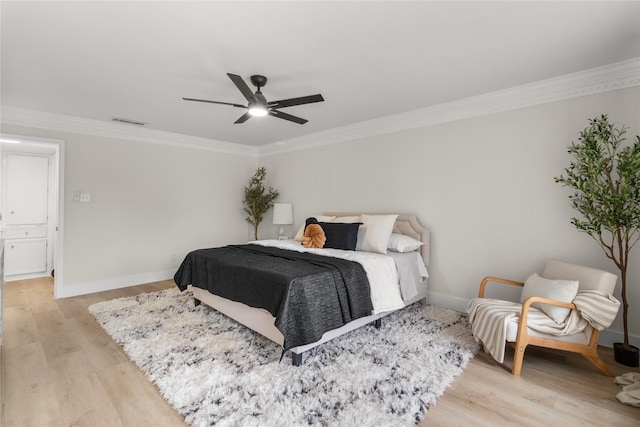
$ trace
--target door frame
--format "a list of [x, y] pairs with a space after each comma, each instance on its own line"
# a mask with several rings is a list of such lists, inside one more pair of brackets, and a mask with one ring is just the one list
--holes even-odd
[[61, 293], [64, 281], [63, 267], [64, 217], [64, 177], [65, 141], [57, 139], [35, 137], [33, 136], [3, 133], [0, 133], [0, 139], [8, 139], [21, 141], [26, 144], [52, 145], [56, 152], [51, 157], [52, 161], [53, 187], [51, 190], [58, 194], [55, 198], [56, 204], [54, 208], [55, 215], [54, 222], [55, 223], [52, 235], [53, 255], [53, 263], [52, 267], [55, 271], [54, 282], [54, 299], [58, 298]]

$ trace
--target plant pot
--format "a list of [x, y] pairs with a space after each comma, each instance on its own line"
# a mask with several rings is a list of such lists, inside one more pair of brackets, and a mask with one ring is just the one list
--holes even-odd
[[639, 362], [640, 350], [636, 347], [630, 344], [629, 349], [625, 349], [623, 343], [613, 343], [614, 353], [614, 358], [616, 362], [626, 366], [633, 367], [639, 367]]

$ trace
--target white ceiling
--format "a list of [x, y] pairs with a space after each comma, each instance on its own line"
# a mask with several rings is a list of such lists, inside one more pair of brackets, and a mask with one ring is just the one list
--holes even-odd
[[[1, 99], [2, 105], [110, 122], [113, 116], [147, 122], [151, 129], [252, 146], [268, 144], [568, 74], [640, 56], [640, 2], [402, 2], [398, 1], [246, 2], [22, 2], [1, 1], [0, 5], [1, 23]], [[243, 124], [232, 123], [245, 111], [229, 106], [182, 101], [182, 96], [244, 104], [245, 100], [225, 73], [240, 74], [248, 82], [251, 74], [264, 74], [269, 80], [263, 91], [268, 101], [321, 93], [326, 102], [286, 108], [282, 111], [310, 120], [304, 126], [271, 117], [253, 118]]]

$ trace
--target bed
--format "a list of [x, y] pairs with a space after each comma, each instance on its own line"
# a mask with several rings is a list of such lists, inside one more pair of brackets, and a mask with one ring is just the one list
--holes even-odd
[[[426, 268], [419, 282], [414, 281], [410, 288], [396, 282], [398, 298], [381, 297], [380, 289], [392, 289], [383, 281], [392, 280], [387, 278], [384, 265], [398, 266], [406, 263], [404, 259], [411, 256], [419, 258], [423, 266], [429, 265], [430, 231], [421, 225], [413, 214], [399, 214], [393, 223], [393, 234], [410, 237], [424, 244], [417, 249], [403, 253], [389, 252], [387, 256], [363, 251], [345, 251], [329, 249], [304, 250], [299, 242], [270, 240], [252, 242], [248, 245], [236, 245], [199, 251], [214, 251], [213, 256], [235, 259], [237, 252], [255, 254], [259, 257], [275, 255], [279, 257], [283, 250], [289, 263], [297, 263], [299, 258], [309, 259], [314, 264], [329, 262], [334, 269], [334, 261], [339, 264], [336, 268], [342, 268], [342, 260], [347, 260], [346, 267], [350, 269], [332, 275], [349, 277], [344, 291], [336, 291], [338, 302], [323, 302], [307, 301], [301, 312], [286, 318], [278, 308], [278, 303], [273, 301], [258, 302], [257, 297], [240, 298], [232, 292], [243, 292], [237, 283], [229, 290], [207, 289], [212, 287], [205, 285], [203, 277], [211, 277], [211, 271], [205, 272], [207, 268], [203, 262], [193, 262], [193, 253], [188, 254], [175, 276], [176, 283], [182, 291], [188, 286], [192, 289], [196, 304], [204, 303], [283, 347], [283, 353], [290, 352], [294, 366], [302, 364], [303, 353], [330, 340], [373, 322], [378, 328], [384, 316], [420, 301], [426, 302], [427, 292]], [[340, 317], [340, 313], [316, 313], [320, 331], [302, 338], [290, 334], [288, 328], [283, 327], [283, 323], [307, 322], [316, 306], [323, 306], [322, 310], [332, 311], [332, 304], [353, 306], [342, 310], [342, 323], [331, 323], [331, 318]], [[254, 272], [253, 260], [248, 257], [247, 266], [235, 266], [230, 275], [243, 275], [241, 283], [258, 281], [277, 286], [278, 282], [269, 272], [261, 271], [257, 265]], [[356, 281], [359, 273], [353, 264], [362, 264], [368, 278], [367, 284], [371, 298], [371, 306], [355, 304], [361, 299], [362, 290], [349, 282]], [[336, 223], [355, 222], [361, 214], [344, 212], [326, 212], [322, 215]], [[291, 300], [298, 301], [309, 298], [307, 294], [291, 296]], [[279, 306], [293, 305], [286, 301]], [[377, 217], [364, 214], [363, 218]], [[252, 289], [247, 294], [255, 293]]]

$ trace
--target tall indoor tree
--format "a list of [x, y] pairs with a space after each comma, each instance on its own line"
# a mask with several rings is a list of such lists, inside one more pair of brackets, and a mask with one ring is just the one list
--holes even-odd
[[609, 121], [607, 114], [589, 120], [589, 126], [582, 131], [578, 143], [572, 142], [568, 150], [574, 159], [565, 170], [565, 175], [554, 177], [555, 181], [576, 191], [569, 197], [573, 207], [583, 218], [572, 217], [571, 222], [579, 231], [587, 233], [599, 244], [607, 257], [614, 262], [620, 272], [623, 315], [624, 343], [614, 343], [616, 361], [631, 366], [638, 366], [638, 348], [630, 345], [628, 326], [627, 272], [629, 264], [629, 253], [640, 238], [640, 136], [636, 136], [633, 144], [624, 146], [626, 127], [617, 127]]
[[266, 167], [259, 167], [249, 182], [249, 185], [244, 187], [245, 196], [243, 202], [244, 206], [243, 210], [247, 215], [246, 220], [254, 226], [254, 234], [255, 240], [258, 240], [258, 228], [263, 219], [264, 215], [269, 209], [273, 207], [275, 199], [279, 196], [279, 192], [271, 187], [267, 190], [264, 185], [264, 181], [266, 176]]

